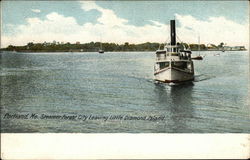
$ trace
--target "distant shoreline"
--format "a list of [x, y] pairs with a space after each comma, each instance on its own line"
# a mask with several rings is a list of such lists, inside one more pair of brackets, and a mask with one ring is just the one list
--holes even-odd
[[[23, 46], [19, 46], [9, 45], [9, 46], [5, 48], [1, 48], [0, 51], [6, 51], [27, 52], [98, 52], [101, 48], [105, 52], [153, 52], [157, 50], [163, 49], [165, 44], [161, 43], [153, 42], [149, 42], [138, 44], [131, 44], [127, 42], [123, 44], [109, 43], [93, 42], [81, 44], [80, 42], [77, 42], [73, 44], [69, 43], [70, 42], [64, 43], [60, 43], [55, 41], [52, 43], [48, 42], [40, 43], [36, 43], [30, 42]], [[191, 50], [192, 51], [226, 51], [239, 51], [246, 50], [245, 46], [225, 46], [222, 42], [218, 45], [210, 44], [209, 45], [201, 44], [194, 44], [180, 43], [176, 45], [180, 45], [183, 49], [187, 48]]]
[[[77, 53], [75, 52], [80, 53], [98, 53], [98, 51], [83, 51], [85, 52], [81, 51], [14, 51], [0, 50], [0, 52], [18, 53], [58, 53], [62, 52], [66, 53], [64, 52], [69, 53]], [[156, 52], [154, 51], [104, 51], [107, 52], [111, 53], [114, 52], [120, 52], [118, 53], [125, 52]], [[200, 50], [200, 52], [205, 52], [214, 51], [218, 51], [223, 52], [220, 50]], [[224, 52], [240, 51], [248, 51], [246, 50], [229, 50], [227, 51]], [[198, 50], [192, 50], [192, 52], [199, 52]]]

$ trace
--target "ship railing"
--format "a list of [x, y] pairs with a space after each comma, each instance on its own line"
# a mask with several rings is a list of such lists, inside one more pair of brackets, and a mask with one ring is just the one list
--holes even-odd
[[172, 56], [174, 57], [168, 56], [164, 57], [156, 57], [156, 61], [164, 61], [174, 59], [180, 59], [179, 55], [178, 57], [174, 56], [176, 57]]
[[166, 56], [179, 56], [179, 53], [177, 52], [170, 52], [166, 53]]
[[177, 52], [170, 52], [162, 51], [158, 51], [156, 52], [157, 56], [167, 55], [165, 56], [179, 56], [179, 53]]
[[177, 45], [166, 45], [163, 47], [168, 48], [179, 48], [179, 46]]
[[156, 57], [157, 60], [166, 60], [170, 58], [171, 57], [181, 56], [180, 55], [180, 54], [176, 52], [168, 52], [166, 53], [158, 54]]
[[180, 56], [158, 56], [156, 57], [156, 61], [161, 61], [173, 59], [177, 59], [175, 58], [182, 60], [189, 60], [192, 58], [190, 56], [186, 55], [187, 56], [183, 55], [178, 55]]
[[157, 62], [158, 61], [167, 60], [167, 58], [165, 57], [156, 57]]

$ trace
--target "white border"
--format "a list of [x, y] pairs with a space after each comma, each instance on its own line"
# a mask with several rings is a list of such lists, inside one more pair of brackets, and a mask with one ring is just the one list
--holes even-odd
[[150, 159], [185, 159], [189, 158], [210, 159], [215, 158], [232, 159], [245, 159], [250, 158], [250, 134], [119, 134], [77, 134], [79, 133], [71, 134], [58, 134], [54, 133], [50, 134], [7, 134], [3, 133], [1, 136], [1, 158], [6, 160], [11, 159], [72, 159]]

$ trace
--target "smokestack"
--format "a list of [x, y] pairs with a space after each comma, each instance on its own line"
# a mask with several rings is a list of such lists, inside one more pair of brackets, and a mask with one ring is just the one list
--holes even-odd
[[172, 35], [170, 35], [171, 39], [171, 45], [176, 45], [176, 31], [175, 24], [175, 20], [170, 20], [171, 30], [170, 34]]

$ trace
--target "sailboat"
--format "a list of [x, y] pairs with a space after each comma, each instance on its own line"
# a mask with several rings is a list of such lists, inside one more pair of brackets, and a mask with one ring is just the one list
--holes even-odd
[[225, 52], [225, 48], [226, 42], [223, 46], [222, 44], [222, 52]]
[[101, 54], [105, 52], [104, 51], [102, 48], [102, 42], [100, 42], [100, 48], [98, 52]]
[[198, 49], [199, 55], [195, 57], [192, 57], [193, 60], [203, 60], [203, 58], [200, 54], [200, 35], [198, 38]]
[[193, 62], [191, 58], [192, 53], [190, 49], [186, 49], [185, 45], [181, 45], [180, 43], [176, 43], [176, 35], [175, 20], [170, 20], [170, 35], [171, 39], [170, 44], [165, 45], [163, 50], [157, 50], [156, 53], [156, 59], [154, 67], [154, 77], [155, 81], [157, 81], [165, 83], [179, 83], [189, 81], [193, 81], [194, 79], [194, 67]]

